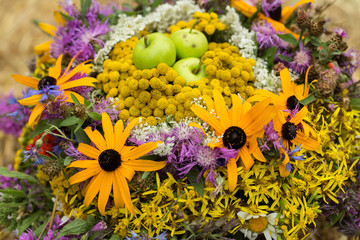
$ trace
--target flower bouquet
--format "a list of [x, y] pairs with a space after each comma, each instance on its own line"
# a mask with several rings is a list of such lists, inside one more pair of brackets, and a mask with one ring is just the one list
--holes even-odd
[[81, 0], [78, 6], [69, 1], [60, 2], [54, 14], [57, 24], [36, 23], [44, 32], [52, 36], [52, 40], [34, 47], [35, 61], [30, 67], [31, 75], [11, 75], [14, 80], [28, 87], [21, 97], [8, 96], [2, 99], [1, 130], [19, 136], [20, 146], [13, 166], [0, 168], [0, 215], [1, 227], [16, 233], [19, 239], [294, 239], [307, 236], [317, 225], [317, 217], [324, 216], [328, 223], [350, 236], [359, 234], [358, 189], [360, 106], [358, 84], [353, 75], [359, 64], [358, 51], [347, 47], [347, 33], [341, 28], [331, 28], [311, 0], [302, 0], [293, 6], [285, 6], [281, 0], [245, 1], [138, 1], [132, 5], [101, 4], [94, 0]]

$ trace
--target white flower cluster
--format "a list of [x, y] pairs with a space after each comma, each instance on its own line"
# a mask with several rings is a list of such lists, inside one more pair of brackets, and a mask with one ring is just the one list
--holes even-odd
[[170, 26], [181, 20], [187, 21], [191, 19], [193, 13], [197, 11], [201, 11], [200, 7], [191, 0], [180, 0], [182, 1], [177, 1], [175, 5], [165, 4], [160, 5], [156, 10], [156, 11], [144, 17], [140, 15], [135, 17], [122, 14], [119, 15], [118, 25], [110, 27], [113, 29], [110, 34], [110, 39], [106, 41], [105, 45], [95, 56], [93, 72], [102, 72], [102, 63], [106, 60], [114, 45], [118, 43], [126, 40], [134, 36], [139, 36], [139, 33], [146, 28], [149, 32], [153, 32], [155, 30], [159, 32], [166, 32]]
[[254, 38], [255, 32], [252, 31], [242, 26], [239, 17], [234, 8], [227, 6], [227, 13], [220, 19], [229, 26], [230, 34], [231, 35], [229, 41], [232, 44], [238, 47], [243, 57], [255, 59], [257, 63], [253, 68], [254, 74], [257, 80], [254, 86], [260, 89], [265, 89], [274, 92], [278, 92], [280, 89], [280, 78], [276, 76], [274, 71], [268, 72], [267, 66], [267, 62], [263, 59], [259, 58], [255, 55], [257, 48]]

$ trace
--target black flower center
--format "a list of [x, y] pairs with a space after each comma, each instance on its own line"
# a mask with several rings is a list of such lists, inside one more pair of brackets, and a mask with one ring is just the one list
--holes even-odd
[[292, 111], [293, 110], [296, 108], [297, 104], [299, 104], [301, 110], [304, 106], [304, 105], [300, 103], [299, 102], [297, 98], [293, 95], [291, 96], [287, 99], [286, 104], [287, 108]]
[[46, 86], [51, 86], [56, 85], [57, 82], [55, 78], [48, 76], [46, 76], [41, 79], [40, 80], [38, 84], [38, 89], [41, 90]]
[[121, 155], [115, 150], [111, 149], [107, 149], [107, 150], [102, 151], [98, 158], [99, 164], [101, 168], [105, 171], [110, 172], [116, 170], [120, 165], [121, 167]]
[[229, 149], [239, 149], [245, 145], [247, 137], [246, 136], [245, 132], [241, 128], [234, 126], [230, 127], [224, 132], [223, 139], [224, 146], [228, 148]]
[[296, 133], [297, 128], [294, 124], [290, 122], [286, 122], [282, 127], [281, 132], [282, 135], [285, 140], [292, 140], [296, 137], [297, 133], [297, 131]]
[[270, 17], [275, 20], [278, 21], [282, 20], [281, 19], [282, 8], [280, 4], [280, 6], [274, 10], [269, 12]]

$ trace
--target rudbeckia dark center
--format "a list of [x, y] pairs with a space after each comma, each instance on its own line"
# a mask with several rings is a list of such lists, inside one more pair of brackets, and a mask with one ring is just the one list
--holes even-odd
[[116, 170], [120, 165], [121, 167], [121, 155], [115, 150], [111, 149], [107, 149], [107, 150], [102, 151], [98, 158], [99, 164], [101, 168], [105, 171], [110, 172]]
[[289, 110], [294, 110], [296, 107], [298, 103], [300, 108], [298, 109], [302, 109], [304, 106], [303, 104], [299, 103], [298, 99], [293, 95], [289, 97], [286, 102], [286, 105]]
[[281, 19], [282, 8], [281, 5], [279, 7], [272, 11], [269, 11], [269, 14], [271, 18], [277, 21], [280, 21]]
[[296, 136], [297, 134], [296, 129], [297, 131], [296, 125], [290, 122], [285, 122], [287, 123], [283, 124], [281, 132], [282, 135], [285, 140], [293, 140]]
[[224, 146], [228, 148], [229, 149], [239, 149], [244, 146], [246, 142], [246, 137], [247, 139], [245, 132], [241, 128], [234, 126], [230, 127], [224, 132], [223, 139]]
[[46, 76], [41, 79], [40, 80], [38, 84], [38, 89], [41, 90], [46, 86], [51, 86], [56, 85], [57, 82], [55, 78], [48, 76]]

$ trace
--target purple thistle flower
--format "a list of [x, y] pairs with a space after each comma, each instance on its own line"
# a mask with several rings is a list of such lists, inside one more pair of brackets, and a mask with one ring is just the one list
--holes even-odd
[[264, 128], [265, 132], [264, 134], [266, 138], [266, 142], [261, 146], [260, 147], [261, 151], [264, 151], [265, 149], [270, 150], [269, 146], [267, 145], [271, 142], [275, 149], [279, 149], [281, 146], [281, 144], [279, 142], [279, 136], [277, 132], [275, 130], [273, 125], [273, 121], [271, 120]]
[[67, 147], [64, 151], [66, 155], [72, 157], [74, 161], [77, 160], [81, 160], [89, 158], [83, 154], [76, 149], [72, 143], [73, 142], [68, 141], [66, 145], [67, 145]]
[[296, 52], [294, 58], [295, 59], [291, 62], [290, 63], [290, 68], [296, 72], [302, 74], [304, 74], [310, 65], [311, 59], [310, 51], [306, 49], [305, 48], [302, 42], [300, 41], [299, 47], [300, 47], [299, 51]]
[[334, 32], [340, 36], [344, 38], [349, 38], [348, 33], [347, 35], [346, 31], [342, 28], [337, 27], [333, 29]]
[[259, 44], [259, 48], [264, 49], [270, 48], [276, 46], [282, 49], [284, 49], [288, 48], [289, 44], [284, 41], [278, 36], [276, 31], [271, 24], [265, 21], [261, 21], [263, 22], [254, 23], [252, 26], [252, 30], [256, 32], [256, 37]]
[[20, 235], [18, 240], [35, 240], [37, 239], [34, 232], [30, 229], [27, 229], [26, 232], [24, 232]]
[[353, 74], [357, 69], [359, 65], [359, 51], [355, 50], [354, 48], [350, 48], [348, 51], [348, 52], [343, 53], [342, 55], [348, 58], [348, 60], [341, 64], [339, 65], [342, 67], [342, 71], [346, 74], [351, 77]]
[[95, 226], [92, 227], [90, 231], [93, 232], [101, 231], [106, 229], [107, 227], [107, 226], [106, 222], [102, 221], [98, 222]]
[[[0, 174], [0, 189], [4, 189], [8, 188], [17, 189], [19, 190], [23, 188], [22, 187], [18, 180], [18, 179], [15, 178], [2, 176]], [[8, 165], [8, 170], [11, 171], [13, 170], [13, 168], [11, 164]]]
[[18, 103], [12, 94], [8, 94], [10, 95], [4, 97], [0, 97], [0, 130], [7, 134], [18, 136], [20, 136], [22, 129], [28, 121], [29, 117], [31, 113], [30, 109]]
[[264, 13], [267, 17], [271, 17], [270, 14], [270, 13], [275, 11], [276, 10], [282, 6], [280, 5], [284, 3], [283, 2], [282, 0], [263, 0], [262, 3], [262, 9]]
[[[102, 115], [102, 113], [107, 113], [109, 116], [113, 124], [114, 123], [115, 123], [118, 118], [119, 110], [117, 110], [113, 103], [106, 99], [99, 99], [101, 100], [96, 100], [92, 107], [92, 111], [97, 113], [100, 115]], [[99, 121], [93, 121], [91, 124], [92, 127], [95, 128], [102, 123], [101, 120]]]
[[61, 109], [63, 104], [64, 105], [70, 106], [72, 104], [64, 101], [67, 99], [58, 98], [53, 101], [46, 104], [43, 113], [43, 119], [47, 119], [51, 120], [58, 119], [62, 119], [64, 118], [62, 109]]

